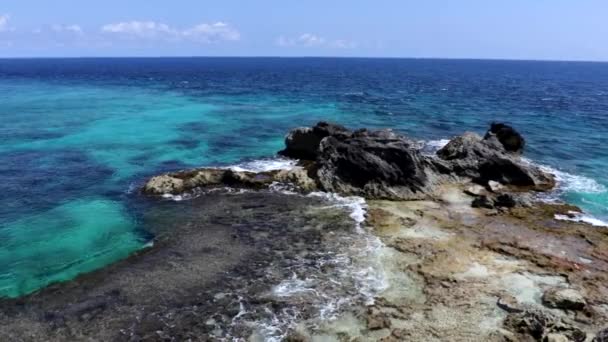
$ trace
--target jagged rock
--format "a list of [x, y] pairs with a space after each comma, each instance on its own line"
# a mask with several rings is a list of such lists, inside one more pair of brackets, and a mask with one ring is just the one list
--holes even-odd
[[608, 342], [608, 328], [605, 329], [597, 333], [592, 342]]
[[390, 318], [384, 313], [373, 307], [369, 307], [367, 315], [367, 328], [370, 330], [377, 330], [381, 329], [390, 328], [391, 324]]
[[586, 333], [577, 327], [571, 322], [565, 319], [559, 318], [545, 311], [531, 309], [520, 313], [510, 313], [504, 321], [505, 328], [525, 337], [530, 337], [537, 341], [546, 341], [550, 335], [557, 334], [564, 336], [570, 341], [581, 342], [585, 341], [586, 337]]
[[262, 172], [237, 171], [229, 169], [221, 169], [207, 168], [176, 172], [154, 177], [149, 180], [143, 188], [143, 192], [150, 195], [179, 194], [198, 188], [217, 186], [226, 186], [258, 189], [265, 188], [276, 182], [283, 183], [288, 183], [305, 192], [316, 191], [316, 182], [308, 176], [307, 171], [299, 167], [295, 168], [286, 170], [277, 170]]
[[573, 289], [553, 288], [546, 291], [543, 295], [542, 299], [544, 304], [549, 307], [562, 309], [569, 310], [582, 310], [586, 306], [586, 302], [584, 297], [577, 291]]
[[454, 138], [443, 148], [437, 152], [438, 157], [448, 162], [449, 168], [452, 172], [460, 176], [470, 178], [480, 184], [487, 184], [490, 180], [506, 185], [528, 188], [532, 190], [541, 191], [549, 190], [555, 186], [555, 181], [552, 175], [547, 174], [537, 167], [528, 163], [523, 162], [517, 155], [510, 154], [495, 136], [490, 136], [484, 139], [473, 133], [465, 133], [464, 135]]
[[330, 136], [347, 136], [351, 134], [349, 130], [342, 126], [325, 122], [319, 122], [317, 125], [311, 128], [307, 127], [301, 127], [291, 130], [285, 138], [285, 142], [286, 148], [278, 153], [281, 155], [295, 159], [308, 160], [314, 160], [318, 157], [320, 143], [323, 138]]
[[492, 123], [490, 128], [486, 134], [485, 139], [489, 139], [495, 136], [507, 152], [522, 153], [525, 146], [525, 139], [512, 127], [508, 125], [501, 123]]
[[379, 131], [360, 130], [350, 135], [343, 134], [326, 137], [321, 142], [320, 153], [317, 159], [318, 169], [317, 176], [319, 182], [326, 191], [335, 192], [350, 195], [359, 195], [372, 199], [413, 199], [422, 198], [432, 190], [432, 185], [437, 182], [438, 176], [435, 171], [435, 166], [415, 148], [413, 142], [389, 130]]
[[146, 184], [143, 189], [144, 193], [157, 195], [168, 194], [175, 194], [184, 192], [184, 184], [183, 180], [169, 175], [162, 175], [151, 178]]
[[494, 205], [493, 201], [486, 196], [482, 195], [474, 199], [471, 205], [474, 208], [479, 208], [494, 209]]

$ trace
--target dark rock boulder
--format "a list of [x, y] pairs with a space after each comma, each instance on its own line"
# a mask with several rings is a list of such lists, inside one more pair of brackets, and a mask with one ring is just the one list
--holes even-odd
[[464, 135], [454, 138], [443, 148], [437, 152], [437, 156], [448, 163], [450, 171], [458, 176], [470, 178], [481, 185], [486, 185], [491, 180], [509, 186], [523, 187], [527, 190], [545, 191], [555, 187], [555, 181], [553, 176], [545, 173], [539, 168], [524, 161], [518, 156], [508, 152], [496, 136], [489, 136], [483, 139], [478, 135], [473, 133], [465, 133]]
[[507, 152], [518, 153], [522, 153], [525, 146], [525, 140], [520, 133], [516, 131], [513, 127], [502, 123], [492, 123], [490, 128], [486, 134], [484, 139], [489, 139], [493, 137], [497, 138]]
[[291, 130], [285, 138], [285, 142], [286, 148], [278, 153], [289, 158], [304, 160], [314, 160], [318, 157], [320, 143], [323, 138], [330, 136], [345, 137], [351, 134], [349, 130], [342, 126], [325, 122], [320, 122], [312, 128], [308, 127], [301, 127]]
[[597, 333], [597, 334], [593, 340], [593, 342], [608, 342], [608, 328], [607, 328], [603, 330]]
[[531, 309], [518, 313], [510, 313], [504, 321], [505, 328], [520, 335], [520, 340], [530, 340], [543, 341], [547, 340], [552, 335], [561, 335], [567, 338], [568, 341], [584, 342], [586, 338], [586, 333], [580, 329], [572, 322], [564, 318], [559, 318], [546, 311]]
[[518, 204], [516, 199], [513, 195], [509, 194], [502, 194], [498, 196], [497, 196], [495, 200], [494, 199], [494, 204], [496, 207], [507, 208], [514, 208]]
[[493, 201], [486, 196], [485, 195], [481, 195], [481, 196], [476, 197], [472, 202], [471, 206], [474, 208], [494, 209], [494, 205]]
[[327, 191], [351, 195], [360, 195], [367, 198], [398, 199], [411, 199], [420, 198], [428, 194], [437, 177], [434, 171], [435, 166], [415, 148], [415, 143], [389, 130], [375, 131], [360, 130], [350, 134], [341, 132], [337, 135], [328, 136], [321, 141], [319, 155], [317, 159], [318, 168], [317, 175], [319, 184]]

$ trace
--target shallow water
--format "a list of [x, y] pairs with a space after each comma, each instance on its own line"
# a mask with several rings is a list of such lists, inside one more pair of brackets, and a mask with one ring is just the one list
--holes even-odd
[[200, 165], [224, 165], [271, 156], [282, 147], [283, 134], [292, 127], [329, 119], [353, 127], [391, 127], [420, 140], [437, 141], [470, 130], [482, 133], [493, 119], [514, 124], [528, 140], [527, 158], [560, 171], [561, 189], [554, 195], [579, 205], [599, 219], [608, 221], [608, 175], [608, 151], [601, 140], [608, 135], [608, 64], [596, 63], [357, 59], [283, 59], [195, 58], [191, 59], [138, 59], [0, 60], [0, 250], [0, 296], [20, 296], [55, 281], [64, 280], [122, 258], [143, 246], [152, 236], [141, 219], [142, 206], [134, 191], [150, 174]]

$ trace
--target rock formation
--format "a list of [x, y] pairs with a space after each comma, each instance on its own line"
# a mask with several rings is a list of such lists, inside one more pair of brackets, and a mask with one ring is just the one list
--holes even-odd
[[[313, 127], [302, 127], [291, 130], [285, 140], [286, 148], [278, 154], [301, 160], [302, 167], [291, 170], [263, 172], [257, 174], [219, 169], [199, 169], [168, 174], [151, 179], [144, 188], [145, 193], [157, 195], [167, 193], [174, 194], [206, 186], [264, 187], [276, 182], [294, 182], [299, 190], [310, 191], [317, 189], [348, 195], [357, 195], [370, 199], [410, 200], [427, 198], [431, 196], [436, 186], [449, 180], [473, 181], [484, 186], [489, 186], [491, 190], [506, 186], [521, 188], [525, 190], [546, 191], [555, 185], [554, 178], [535, 166], [525, 162], [518, 155], [523, 149], [524, 140], [513, 128], [500, 124], [493, 124], [485, 138], [472, 133], [467, 133], [452, 140], [434, 156], [423, 155], [417, 143], [390, 130], [371, 131], [366, 129], [351, 131], [342, 126], [321, 121]], [[507, 207], [515, 205], [512, 201], [504, 201], [499, 198], [496, 204]]]

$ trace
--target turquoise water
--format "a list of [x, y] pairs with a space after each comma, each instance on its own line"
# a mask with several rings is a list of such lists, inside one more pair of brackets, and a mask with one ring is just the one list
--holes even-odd
[[510, 122], [528, 139], [527, 157], [560, 172], [560, 190], [553, 195], [579, 205], [599, 219], [608, 220], [607, 174], [608, 152], [602, 141], [608, 134], [608, 64], [535, 62], [341, 59], [216, 59], [99, 59], [65, 60], [0, 60], [0, 254], [0, 296], [18, 296], [119, 260], [142, 247], [151, 237], [139, 218], [146, 203], [135, 191], [144, 180], [155, 173], [194, 166], [228, 164], [271, 156], [282, 147], [284, 133], [291, 127], [312, 124], [319, 120], [336, 121], [352, 127], [390, 127], [421, 140], [436, 141], [470, 130], [482, 133], [493, 119]]

